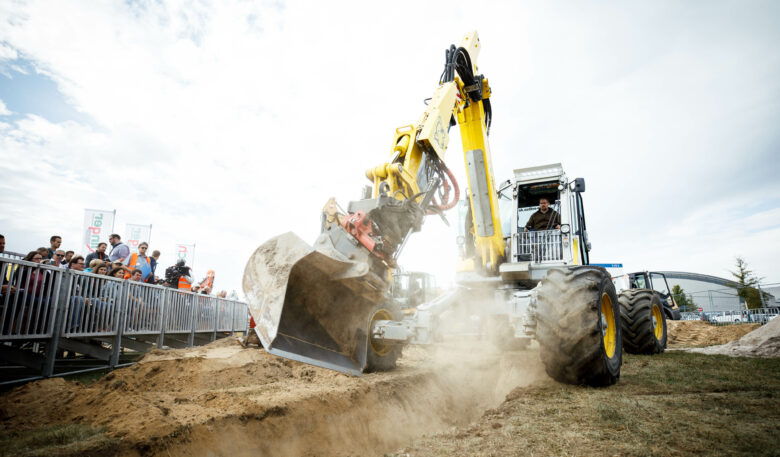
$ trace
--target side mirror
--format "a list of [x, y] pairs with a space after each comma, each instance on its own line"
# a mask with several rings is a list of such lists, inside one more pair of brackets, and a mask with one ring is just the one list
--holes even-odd
[[575, 178], [573, 191], [576, 192], [585, 192], [585, 182], [584, 178]]

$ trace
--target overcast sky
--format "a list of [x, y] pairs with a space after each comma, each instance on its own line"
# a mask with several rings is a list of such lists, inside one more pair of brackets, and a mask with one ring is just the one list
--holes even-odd
[[[652, 269], [692, 271], [726, 277], [739, 254], [768, 282], [780, 282], [780, 86], [780, 3], [771, 1], [531, 2], [396, 2], [284, 2], [215, 1], [17, 2], [0, 4], [0, 232], [6, 236], [8, 250], [23, 252], [48, 244], [49, 235], [61, 234], [66, 249], [79, 246], [84, 208], [117, 209], [116, 231], [124, 235], [124, 223], [153, 223], [151, 248], [163, 251], [163, 267], [173, 263], [175, 242], [196, 243], [196, 275], [216, 269], [216, 289], [239, 289], [245, 261], [259, 244], [277, 234], [292, 230], [310, 242], [318, 235], [320, 209], [331, 195], [343, 205], [360, 195], [366, 169], [387, 161], [394, 128], [416, 121], [436, 86], [443, 67], [444, 50], [470, 30], [477, 29], [484, 47], [477, 64], [491, 82], [494, 120], [490, 138], [497, 181], [510, 178], [512, 169], [561, 161], [569, 177], [586, 178], [585, 206], [594, 262], [623, 262], [628, 270]], [[407, 246], [400, 263], [407, 269], [433, 271], [445, 283], [454, 277], [455, 231], [432, 217]], [[453, 129], [447, 160], [462, 185], [466, 182], [459, 134]]]

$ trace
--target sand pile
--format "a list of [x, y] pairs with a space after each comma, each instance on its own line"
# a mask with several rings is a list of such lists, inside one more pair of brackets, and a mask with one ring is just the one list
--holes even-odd
[[745, 335], [739, 339], [722, 345], [700, 348], [689, 349], [690, 352], [695, 352], [709, 354], [717, 354], [733, 356], [754, 357], [780, 357], [780, 318], [775, 318], [765, 325]]
[[276, 357], [258, 348], [242, 348], [235, 340], [224, 339], [202, 347], [183, 350], [151, 351], [138, 364], [112, 372], [88, 386], [58, 378], [31, 383], [0, 396], [0, 429], [18, 431], [59, 424], [82, 424], [105, 427], [108, 436], [119, 439], [126, 455], [196, 455], [279, 456], [380, 455], [421, 434], [433, 433], [475, 420], [485, 409], [497, 406], [512, 388], [546, 379], [535, 351], [510, 354], [480, 351], [471, 344], [427, 350], [419, 347], [407, 347], [396, 371], [370, 374], [358, 378]]
[[702, 321], [677, 321], [667, 320], [668, 334], [668, 348], [680, 348], [684, 347], [718, 345], [736, 340], [759, 327], [761, 324], [740, 324], [721, 326], [714, 326]]

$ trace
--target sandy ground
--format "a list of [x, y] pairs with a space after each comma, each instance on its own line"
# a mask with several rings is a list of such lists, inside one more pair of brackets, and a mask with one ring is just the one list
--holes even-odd
[[718, 326], [714, 326], [708, 323], [701, 321], [675, 321], [667, 320], [668, 332], [668, 348], [677, 348], [714, 345], [723, 344], [740, 338], [746, 334], [758, 328], [761, 324], [741, 324]]
[[776, 318], [765, 325], [746, 334], [738, 339], [734, 339], [723, 344], [701, 348], [694, 348], [688, 350], [691, 352], [697, 352], [707, 354], [715, 354], [732, 356], [751, 357], [780, 357], [780, 319]]
[[58, 378], [31, 383], [14, 390], [0, 398], [0, 423], [9, 430], [35, 429], [47, 425], [77, 423], [106, 427], [107, 436], [120, 439], [124, 455], [193, 455], [193, 450], [208, 450], [215, 455], [317, 455], [379, 455], [414, 437], [470, 422], [481, 415], [484, 410], [498, 405], [513, 388], [546, 380], [536, 352], [502, 354], [467, 342], [428, 350], [417, 347], [407, 348], [397, 370], [387, 373], [376, 373], [357, 378], [272, 356], [260, 349], [242, 347], [233, 340], [225, 339], [203, 347], [184, 350], [153, 351], [134, 366], [117, 370], [88, 386]]
[[[31, 383], [0, 396], [0, 424], [4, 430], [31, 430], [55, 424], [87, 424], [94, 427], [105, 427], [106, 435], [120, 441], [122, 455], [190, 455], [281, 456], [382, 455], [422, 436], [446, 436], [454, 429], [485, 420], [485, 412], [504, 404], [509, 393], [523, 387], [547, 389], [554, 384], [544, 373], [537, 350], [498, 353], [492, 346], [466, 341], [443, 344], [431, 348], [407, 347], [396, 371], [353, 377], [272, 356], [261, 349], [241, 347], [234, 339], [224, 339], [203, 347], [181, 350], [151, 351], [137, 365], [114, 371], [88, 386], [58, 378]], [[751, 347], [776, 348], [780, 339], [780, 318], [749, 334], [757, 325], [712, 326], [702, 322], [669, 322], [669, 348], [711, 345], [732, 341], [720, 353], [746, 351]]]

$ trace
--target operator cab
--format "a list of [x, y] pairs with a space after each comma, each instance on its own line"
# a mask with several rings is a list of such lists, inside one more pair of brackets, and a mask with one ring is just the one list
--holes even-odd
[[392, 297], [398, 302], [402, 309], [416, 308], [420, 304], [433, 300], [438, 294], [435, 277], [429, 273], [421, 272], [412, 272], [396, 271], [393, 277]]
[[[499, 272], [505, 280], [524, 280], [537, 281], [544, 277], [549, 268], [567, 265], [588, 265], [590, 245], [588, 241], [581, 193], [585, 190], [584, 180], [580, 177], [569, 182], [560, 163], [551, 164], [514, 170], [513, 177], [499, 185], [496, 189], [503, 237], [506, 245], [505, 262], [499, 266]], [[460, 204], [459, 215], [461, 220], [458, 243], [461, 247], [461, 258], [468, 259], [477, 255], [474, 251], [473, 223], [469, 203], [466, 199]], [[555, 228], [556, 224], [544, 230], [526, 230], [525, 227], [532, 215], [539, 210], [541, 198], [545, 198], [550, 204], [549, 208], [560, 216], [560, 228]]]
[[668, 318], [674, 320], [678, 320], [682, 317], [679, 309], [673, 297], [666, 278], [663, 273], [655, 272], [637, 272], [628, 274], [629, 286], [632, 289], [649, 289], [653, 290], [658, 294]]

